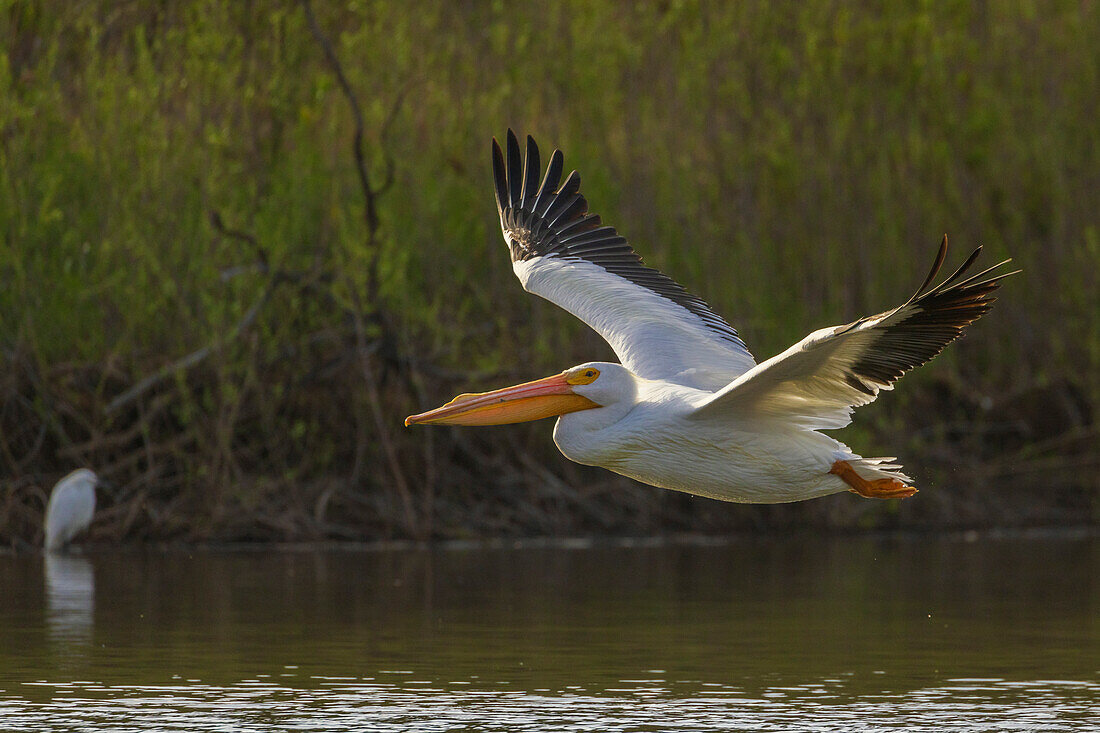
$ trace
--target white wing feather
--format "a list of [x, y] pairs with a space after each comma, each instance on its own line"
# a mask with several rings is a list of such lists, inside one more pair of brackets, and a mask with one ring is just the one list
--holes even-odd
[[580, 179], [574, 170], [562, 184], [563, 155], [555, 150], [540, 185], [539, 149], [529, 136], [523, 158], [512, 130], [508, 130], [506, 159], [498, 143], [493, 140], [493, 161], [496, 195], [503, 233], [513, 261], [514, 270], [524, 288], [566, 309], [595, 330], [611, 345], [625, 367], [644, 378], [665, 380], [714, 391], [754, 366], [756, 362], [733, 328], [704, 302], [660, 272], [645, 266], [640, 257], [612, 227], [601, 226], [600, 217], [588, 213], [587, 201], [580, 193]]
[[623, 365], [642, 378], [660, 379], [709, 390], [719, 389], [756, 364], [748, 352], [716, 337], [689, 312], [671, 301], [589, 262], [551, 257], [514, 262], [513, 268], [525, 290], [553, 302], [586, 323], [609, 343]]
[[744, 373], [697, 408], [692, 417], [697, 419], [720, 415], [772, 416], [813, 429], [840, 428], [850, 423], [852, 408], [873, 402], [881, 390], [888, 390], [905, 372], [928, 361], [962, 334], [965, 327], [989, 310], [994, 300], [990, 295], [1012, 271], [983, 278], [1008, 260], [953, 285], [974, 261], [981, 250], [980, 246], [955, 273], [938, 286], [929, 288], [945, 257], [947, 246], [946, 236], [927, 280], [908, 302], [890, 311], [846, 325], [817, 330], [787, 350]]

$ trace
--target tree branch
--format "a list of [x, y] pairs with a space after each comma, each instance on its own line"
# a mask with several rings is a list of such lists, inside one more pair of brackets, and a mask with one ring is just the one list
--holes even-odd
[[269, 301], [277, 283], [274, 277], [268, 284], [263, 293], [238, 322], [227, 334], [211, 343], [163, 367], [153, 374], [146, 377], [113, 399], [105, 408], [105, 413], [109, 415], [143, 394], [178, 371], [187, 369], [198, 364], [233, 340], [255, 320], [263, 306]]
[[353, 146], [358, 175], [365, 200], [365, 221], [368, 232], [368, 240], [370, 244], [374, 243], [379, 224], [376, 205], [376, 192], [371, 186], [363, 149], [364, 121], [360, 106], [331, 43], [320, 28], [313, 12], [310, 0], [302, 0], [302, 5], [312, 33], [321, 46], [326, 60], [333, 72], [351, 108], [355, 126]]
[[224, 223], [218, 210], [211, 210], [209, 216], [211, 224], [216, 231], [224, 236], [241, 241], [249, 245], [254, 251], [265, 273], [269, 268], [269, 260], [266, 251], [252, 234], [242, 231], [228, 228]]

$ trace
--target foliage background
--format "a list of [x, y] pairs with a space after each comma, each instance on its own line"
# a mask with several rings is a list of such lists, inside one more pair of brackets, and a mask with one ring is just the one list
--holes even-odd
[[[0, 2], [0, 536], [6, 543], [35, 542], [48, 486], [71, 467], [93, 465], [115, 485], [93, 531], [99, 539], [278, 539], [702, 531], [800, 526], [861, 527], [1095, 523], [1100, 440], [1091, 414], [1100, 396], [1100, 8], [1088, 2], [506, 3], [325, 2], [313, 9], [362, 110], [364, 147], [379, 225], [371, 227], [352, 151], [355, 118], [300, 2], [38, 2]], [[518, 288], [501, 244], [491, 190], [488, 141], [510, 126], [566, 153], [566, 164], [582, 172], [587, 199], [648, 259], [729, 316], [759, 359], [778, 352], [810, 330], [898, 304], [921, 280], [945, 231], [956, 259], [982, 243], [987, 264], [1011, 256], [1024, 273], [1006, 284], [998, 307], [930, 367], [917, 371], [839, 436], [865, 454], [899, 454], [925, 491], [908, 502], [861, 502], [844, 495], [780, 508], [727, 505], [652, 489], [561, 459], [549, 441], [550, 423], [489, 429], [403, 430], [400, 419], [463, 390], [490, 388], [612, 354], [584, 325]]]

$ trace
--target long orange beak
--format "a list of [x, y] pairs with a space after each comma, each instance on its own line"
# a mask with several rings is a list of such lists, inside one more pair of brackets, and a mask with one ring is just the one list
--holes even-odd
[[599, 407], [597, 403], [573, 392], [573, 387], [562, 374], [486, 393], [461, 394], [443, 406], [427, 412], [407, 417], [403, 423], [407, 426], [414, 424], [445, 424], [475, 426], [504, 424], [528, 421]]

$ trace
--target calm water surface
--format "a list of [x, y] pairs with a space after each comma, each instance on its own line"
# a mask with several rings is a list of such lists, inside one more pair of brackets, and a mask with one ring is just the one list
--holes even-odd
[[799, 539], [695, 545], [362, 551], [122, 553], [58, 558], [0, 556], [0, 731], [470, 731], [1095, 730], [1100, 718], [1100, 540], [1095, 538]]

